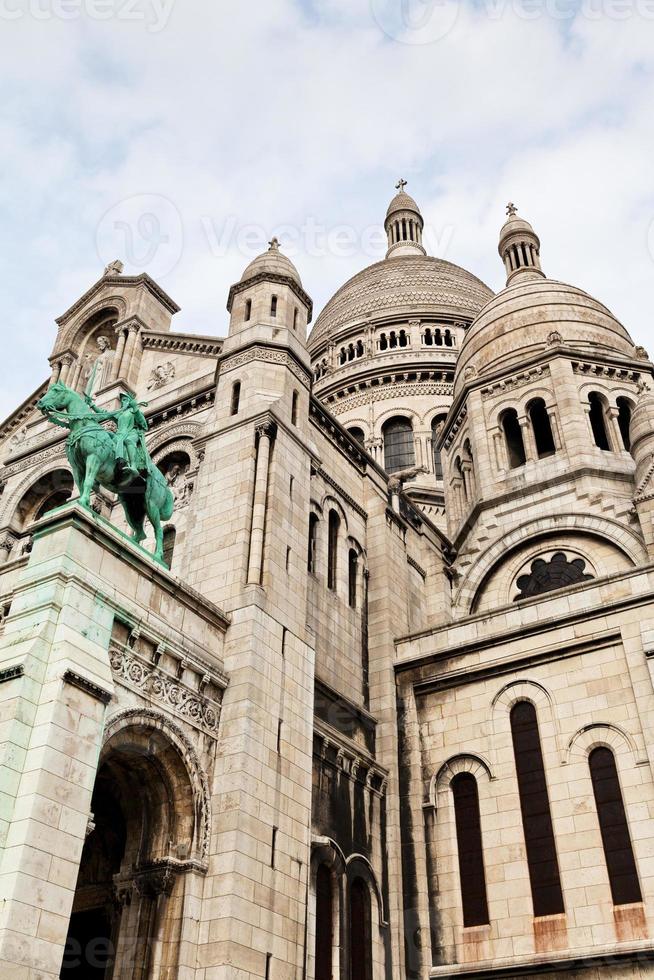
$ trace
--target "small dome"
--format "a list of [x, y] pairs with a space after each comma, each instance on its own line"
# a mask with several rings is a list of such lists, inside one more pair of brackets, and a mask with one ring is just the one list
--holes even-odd
[[263, 274], [270, 274], [286, 276], [293, 279], [298, 285], [302, 285], [299, 273], [292, 261], [281, 252], [278, 240], [274, 237], [267, 251], [256, 257], [246, 268], [241, 277], [240, 282], [242, 283], [250, 279]]
[[634, 346], [627, 331], [604, 305], [577, 287], [544, 278], [518, 280], [498, 293], [481, 311], [467, 332], [460, 350], [455, 379], [455, 396], [460, 391], [465, 379], [491, 373], [499, 369], [518, 368], [529, 356], [559, 343], [589, 354], [605, 351], [631, 358], [635, 356]]
[[417, 255], [387, 259], [367, 267], [344, 284], [326, 305], [317, 320], [309, 339], [309, 347], [313, 350], [332, 337], [342, 328], [373, 317], [384, 318], [397, 315], [409, 317], [427, 314], [449, 314], [469, 322], [493, 296], [492, 291], [478, 278], [455, 264], [433, 257]]
[[392, 199], [388, 207], [386, 215], [387, 218], [398, 211], [411, 211], [421, 216], [420, 210], [414, 199], [407, 193], [402, 190]]

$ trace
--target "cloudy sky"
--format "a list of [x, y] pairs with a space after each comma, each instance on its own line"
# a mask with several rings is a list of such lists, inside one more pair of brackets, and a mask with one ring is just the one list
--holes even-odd
[[0, 0], [0, 144], [3, 150], [0, 200], [3, 271], [3, 375], [0, 414], [3, 418], [46, 378], [55, 320], [101, 273], [106, 262], [121, 257], [130, 273], [147, 270], [183, 308], [174, 321], [175, 330], [225, 334], [227, 289], [273, 234], [280, 236], [318, 310], [346, 278], [384, 254], [378, 231], [399, 175], [423, 208], [430, 252], [468, 267], [496, 290], [504, 284], [496, 240], [507, 200], [514, 200], [542, 237], [542, 261], [548, 275], [576, 283], [604, 300], [654, 355], [651, 302], [654, 279], [654, 137], [654, 0], [236, 0]]

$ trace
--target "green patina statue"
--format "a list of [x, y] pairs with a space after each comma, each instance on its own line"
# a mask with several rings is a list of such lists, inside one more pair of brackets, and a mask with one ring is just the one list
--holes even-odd
[[[105, 411], [96, 405], [89, 394], [82, 396], [61, 382], [55, 382], [36, 405], [51, 422], [70, 431], [66, 444], [66, 452], [80, 496], [79, 503], [89, 509], [91, 493], [98, 485], [118, 494], [134, 539], [138, 544], [145, 539], [144, 522], [146, 514], [155, 531], [155, 558], [163, 564], [163, 536], [162, 521], [168, 521], [173, 513], [174, 498], [165, 478], [152, 461], [145, 444], [148, 423], [141, 410], [141, 404], [130, 394], [122, 394], [120, 408], [115, 411]], [[104, 421], [116, 422], [116, 432], [109, 431], [100, 424]]]

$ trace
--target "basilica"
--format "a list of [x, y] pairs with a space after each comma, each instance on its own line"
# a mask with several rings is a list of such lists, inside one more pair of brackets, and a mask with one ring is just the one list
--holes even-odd
[[[507, 285], [496, 294], [468, 270], [426, 254], [421, 210], [401, 180], [386, 213], [387, 256], [346, 281], [316, 318], [300, 273], [275, 238], [229, 290], [224, 337], [177, 330], [179, 306], [148, 274], [127, 275], [117, 260], [57, 319], [45, 379], [0, 427], [0, 973], [5, 980], [431, 980], [439, 978], [639, 978], [654, 973], [654, 372], [647, 353], [604, 305], [578, 287], [550, 279], [535, 228], [510, 204], [498, 240]], [[108, 432], [126, 405], [142, 420], [142, 452], [167, 504], [140, 541], [125, 501], [93, 475], [84, 496], [65, 417], [42, 411], [56, 395], [97, 408], [96, 430]], [[133, 474], [148, 469], [126, 452]]]

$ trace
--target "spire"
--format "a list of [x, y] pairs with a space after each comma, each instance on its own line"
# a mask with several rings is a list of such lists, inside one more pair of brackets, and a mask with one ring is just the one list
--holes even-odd
[[426, 255], [425, 249], [422, 245], [422, 233], [424, 224], [420, 210], [414, 199], [404, 190], [408, 182], [401, 177], [395, 186], [398, 192], [389, 205], [385, 221], [385, 228], [388, 239], [388, 249], [386, 258], [393, 258], [409, 255]]
[[510, 201], [506, 208], [507, 220], [501, 230], [498, 251], [504, 262], [507, 274], [507, 286], [515, 281], [540, 278], [545, 278], [540, 262], [540, 240], [530, 223], [520, 217], [516, 205]]

